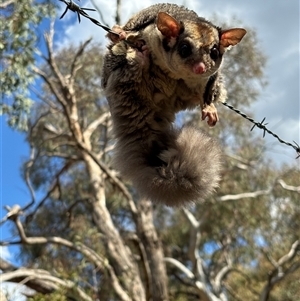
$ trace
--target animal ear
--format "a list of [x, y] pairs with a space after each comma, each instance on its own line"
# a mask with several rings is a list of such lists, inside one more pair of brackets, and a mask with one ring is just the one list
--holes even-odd
[[226, 48], [226, 47], [233, 46], [239, 43], [242, 39], [246, 33], [246, 30], [242, 28], [234, 28], [232, 29], [226, 30], [221, 32], [220, 43], [220, 45]]
[[158, 30], [162, 33], [162, 35], [168, 38], [175, 38], [179, 36], [181, 27], [181, 23], [180, 23], [175, 19], [166, 13], [162, 12], [160, 12], [158, 13], [157, 22], [157, 26]]

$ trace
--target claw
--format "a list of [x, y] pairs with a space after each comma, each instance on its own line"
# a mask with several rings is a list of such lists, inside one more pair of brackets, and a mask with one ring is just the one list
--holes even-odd
[[217, 110], [212, 102], [210, 105], [206, 105], [202, 110], [202, 120], [205, 120], [207, 117], [207, 122], [210, 127], [214, 127], [219, 119], [217, 112]]

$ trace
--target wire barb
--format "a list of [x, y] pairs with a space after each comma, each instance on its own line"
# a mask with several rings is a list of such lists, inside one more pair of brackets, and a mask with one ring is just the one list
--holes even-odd
[[[93, 9], [87, 8], [82, 8], [71, 0], [67, 1], [68, 0], [58, 0], [62, 2], [63, 2], [67, 5], [66, 9], [60, 18], [61, 19], [64, 17], [68, 10], [75, 12], [78, 16], [78, 20], [80, 24], [81, 21], [80, 16], [81, 15], [86, 18], [87, 18], [91, 21], [98, 26], [99, 26], [108, 32], [119, 37], [121, 35], [120, 34], [112, 30], [109, 26], [101, 24], [100, 22], [93, 18], [88, 15], [84, 10], [95, 11], [97, 10]], [[134, 48], [138, 48], [138, 46], [133, 43], [132, 42], [127, 40], [122, 40], [131, 47]], [[81, 0], [77, 0], [79, 1]]]
[[88, 19], [98, 26], [99, 26], [108, 32], [113, 34], [119, 36], [119, 34], [113, 31], [106, 25], [101, 24], [99, 21], [89, 16], [85, 11], [85, 10], [92, 11], [96, 11], [96, 9], [84, 8], [82, 8], [71, 0], [67, 1], [68, 0], [58, 0], [66, 4], [66, 9], [60, 18], [61, 19], [64, 17], [68, 10], [77, 13], [79, 23], [81, 22], [80, 15]]
[[[294, 144], [292, 144], [283, 140], [276, 134], [271, 131], [266, 127], [267, 123], [264, 123], [265, 117], [261, 122], [257, 122], [253, 119], [248, 116], [244, 113], [230, 105], [225, 102], [222, 104], [227, 107], [243, 117], [249, 121], [253, 124], [251, 131], [256, 127], [257, 127], [263, 130], [263, 136], [264, 138], [266, 133], [270, 134], [273, 136], [281, 143], [294, 148], [297, 154], [296, 160], [300, 157], [300, 146], [293, 140]], [[94, 9], [86, 8], [82, 8], [71, 0], [67, 1], [68, 0], [58, 0], [66, 4], [66, 9], [60, 18], [61, 19], [64, 17], [68, 10], [75, 12], [78, 16], [79, 23], [81, 22], [80, 15], [88, 19], [98, 26], [99, 26], [108, 32], [115, 35], [119, 36], [118, 32], [114, 32], [111, 28], [106, 25], [101, 24], [100, 22], [93, 18], [88, 15], [84, 10], [93, 11], [97, 11]], [[132, 47], [136, 47], [137, 46], [128, 41], [123, 40]]]
[[287, 142], [281, 139], [278, 135], [274, 133], [265, 126], [269, 123], [264, 123], [264, 122], [266, 118], [262, 118], [264, 119], [260, 122], [258, 122], [248, 116], [244, 113], [225, 102], [222, 104], [235, 112], [252, 123], [253, 123], [253, 125], [250, 131], [251, 131], [256, 127], [257, 127], [263, 130], [263, 137], [264, 139], [266, 132], [274, 137], [281, 143], [291, 147], [296, 151], [297, 155], [296, 159], [298, 159], [300, 156], [300, 148], [299, 144], [294, 141], [293, 140], [294, 144]]

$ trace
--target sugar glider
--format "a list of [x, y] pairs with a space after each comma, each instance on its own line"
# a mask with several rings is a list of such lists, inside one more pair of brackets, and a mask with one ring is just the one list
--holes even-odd
[[222, 153], [217, 141], [198, 129], [186, 126], [177, 129], [174, 124], [175, 114], [181, 110], [192, 109], [199, 106], [202, 112], [202, 119], [207, 119], [209, 126], [214, 126], [219, 119], [213, 102], [225, 101], [226, 94], [220, 70], [223, 55], [228, 47], [238, 44], [246, 33], [246, 29], [236, 28], [224, 30], [214, 25], [187, 8], [173, 4], [156, 4], [137, 13], [123, 26], [116, 25], [113, 29], [118, 32], [119, 36], [109, 35], [111, 42], [105, 55], [102, 76], [102, 86], [110, 106], [116, 143], [114, 157], [114, 165], [126, 179], [131, 180], [141, 196], [169, 206], [183, 206], [206, 197], [216, 189], [220, 179]]

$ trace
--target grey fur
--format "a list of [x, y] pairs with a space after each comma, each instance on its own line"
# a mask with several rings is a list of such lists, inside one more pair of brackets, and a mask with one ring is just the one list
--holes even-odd
[[155, 23], [157, 16], [159, 12], [165, 12], [169, 14], [179, 21], [184, 22], [188, 20], [195, 22], [205, 22], [212, 26], [216, 27], [212, 23], [197, 15], [194, 11], [190, 10], [183, 6], [179, 6], [175, 4], [165, 3], [156, 4], [142, 10], [129, 19], [127, 23], [124, 25], [123, 29], [127, 31], [138, 31], [145, 28], [150, 24]]
[[[215, 190], [219, 183], [222, 157], [222, 153], [217, 141], [201, 131], [191, 127], [174, 128], [175, 115], [178, 111], [193, 108], [198, 105], [204, 106], [214, 101], [225, 101], [226, 93], [222, 83], [221, 76], [218, 72], [222, 57], [214, 62], [201, 47], [201, 38], [194, 42], [192, 59], [205, 61], [208, 76], [200, 76], [184, 77], [181, 72], [190, 62], [184, 62], [178, 55], [177, 46], [181, 39], [189, 38], [189, 24], [202, 23], [209, 29], [214, 37], [212, 43], [219, 44], [219, 35], [220, 29], [186, 8], [172, 4], [157, 4], [139, 13], [129, 20], [122, 29], [127, 31], [127, 39], [137, 43], [145, 43], [149, 50], [136, 49], [131, 47], [123, 41], [111, 43], [105, 56], [102, 79], [102, 85], [110, 106], [114, 127], [114, 133], [117, 140], [115, 148], [114, 164], [124, 177], [132, 181], [140, 195], [170, 206], [178, 206], [190, 203], [206, 197]], [[161, 11], [166, 12], [174, 17], [183, 24], [184, 30], [177, 40], [172, 42], [167, 50], [163, 46], [163, 38], [155, 28], [157, 15]]]

